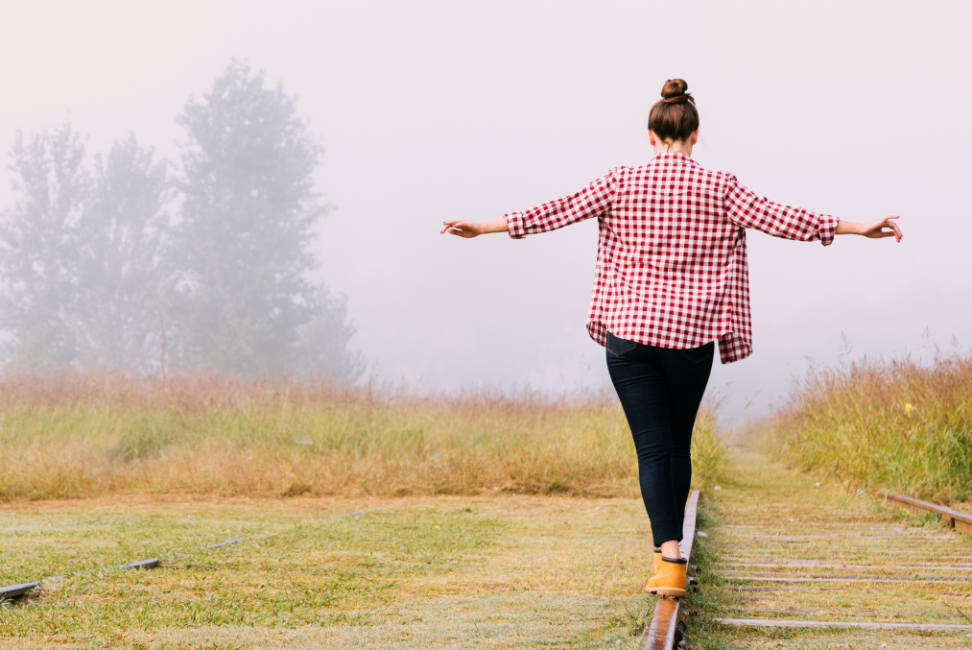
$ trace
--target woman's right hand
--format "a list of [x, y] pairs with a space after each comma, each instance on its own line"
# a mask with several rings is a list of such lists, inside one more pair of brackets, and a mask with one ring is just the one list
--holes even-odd
[[895, 236], [896, 242], [900, 242], [903, 236], [899, 227], [893, 220], [899, 219], [899, 216], [889, 216], [882, 219], [863, 224], [861, 234], [870, 238], [881, 238]]

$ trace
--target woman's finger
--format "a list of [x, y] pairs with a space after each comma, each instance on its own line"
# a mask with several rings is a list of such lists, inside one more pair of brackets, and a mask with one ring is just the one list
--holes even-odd
[[898, 226], [892, 222], [890, 225], [893, 231], [896, 241], [900, 241], [903, 236]]
[[440, 234], [446, 233], [466, 238], [472, 238], [480, 234], [479, 228], [479, 224], [462, 220], [454, 220], [452, 221], [443, 222], [443, 228]]
[[901, 230], [897, 223], [894, 221], [900, 217], [896, 216], [890, 216], [886, 218], [886, 222], [887, 226], [891, 229], [895, 237], [898, 242], [901, 240], [902, 236]]

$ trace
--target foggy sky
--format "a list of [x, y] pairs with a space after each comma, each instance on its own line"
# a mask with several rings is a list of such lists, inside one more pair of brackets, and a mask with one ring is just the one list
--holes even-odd
[[[841, 237], [829, 248], [749, 233], [755, 355], [742, 362], [714, 368], [712, 383], [732, 393], [727, 417], [739, 419], [744, 402], [760, 391], [751, 413], [763, 413], [810, 357], [836, 364], [845, 332], [855, 357], [921, 351], [924, 328], [947, 350], [954, 335], [964, 351], [972, 344], [969, 199], [972, 89], [970, 78], [972, 5], [965, 2], [507, 2], [234, 2], [201, 0], [142, 3], [95, 1], [18, 3], [6, 9], [0, 39], [6, 75], [0, 118], [0, 148], [6, 156], [17, 128], [30, 132], [69, 120], [89, 138], [91, 154], [131, 132], [173, 160], [180, 131], [174, 120], [190, 94], [199, 97], [232, 57], [242, 58], [299, 97], [298, 108], [327, 148], [318, 186], [337, 207], [320, 228], [321, 276], [333, 290], [347, 293], [358, 333], [353, 340], [384, 378], [410, 381], [431, 390], [474, 385], [525, 386], [559, 390], [607, 385], [602, 349], [590, 340], [584, 327], [595, 263], [597, 228], [593, 221], [518, 242], [499, 235], [468, 241], [438, 235], [438, 223], [451, 217], [485, 221], [578, 190], [613, 166], [642, 164], [652, 156], [646, 132], [646, 117], [666, 78], [682, 76], [697, 99], [702, 138], [693, 157], [703, 166], [732, 172], [748, 187], [770, 199], [860, 222], [900, 213], [904, 242]], [[0, 205], [9, 206], [12, 194], [3, 182]]]

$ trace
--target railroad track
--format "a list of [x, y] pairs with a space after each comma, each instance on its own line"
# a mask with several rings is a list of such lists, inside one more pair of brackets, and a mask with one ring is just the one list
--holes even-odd
[[[0, 601], [7, 600], [17, 600], [43, 589], [45, 583], [54, 582], [64, 580], [64, 576], [47, 576], [34, 581], [4, 586], [0, 585]], [[163, 558], [158, 557], [130, 562], [119, 565], [109, 566], [89, 570], [71, 575], [78, 575], [117, 570], [148, 570], [157, 568], [166, 563], [170, 563], [178, 560], [179, 554]], [[236, 537], [203, 546], [196, 550], [208, 550], [217, 549], [253, 539], [263, 540], [278, 536], [284, 533], [274, 533], [248, 537], [244, 536]], [[334, 515], [326, 518], [330, 519], [361, 515], [364, 511], [356, 510], [351, 512]], [[73, 525], [81, 522], [70, 522], [65, 525]]]
[[[839, 489], [818, 488], [803, 478], [751, 458], [743, 462], [764, 467], [749, 473], [748, 484], [722, 489], [716, 507], [723, 524], [712, 530], [711, 546], [720, 559], [715, 570], [723, 580], [730, 604], [718, 616], [728, 647], [831, 648], [837, 647], [888, 648], [972, 648], [972, 538], [934, 525], [916, 526], [914, 518], [895, 518], [880, 500], [868, 495], [849, 496]], [[967, 514], [934, 510], [956, 528]], [[916, 509], [922, 504], [889, 498], [887, 502]]]

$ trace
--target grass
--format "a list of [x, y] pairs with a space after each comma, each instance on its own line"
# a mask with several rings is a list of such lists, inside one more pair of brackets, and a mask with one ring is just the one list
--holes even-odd
[[[130, 497], [0, 507], [0, 546], [4, 551], [0, 583], [21, 582], [50, 572], [63, 576], [26, 600], [3, 603], [0, 613], [0, 647], [235, 648], [428, 648], [637, 648], [643, 641], [636, 635], [655, 600], [640, 593], [651, 563], [650, 533], [640, 500], [490, 494], [477, 497], [183, 500], [161, 503]], [[163, 556], [162, 568], [149, 571], [94, 570], [151, 555]], [[244, 534], [249, 539], [231, 546], [207, 550], [207, 543]]]
[[908, 358], [885, 361], [866, 360], [853, 363], [845, 369], [814, 368], [793, 390], [787, 404], [776, 415], [772, 424], [777, 454], [793, 466], [855, 485], [884, 488], [943, 503], [968, 501], [972, 496], [972, 356], [938, 356], [931, 364], [921, 364]]
[[[0, 384], [0, 501], [85, 498], [128, 493], [273, 497], [330, 496], [476, 495], [486, 492], [612, 497], [637, 495], [637, 464], [627, 424], [613, 394], [598, 394], [580, 398], [556, 398], [528, 392], [507, 395], [486, 390], [449, 396], [426, 396], [369, 387], [346, 389], [323, 383], [271, 380], [250, 382], [215, 376], [180, 376], [165, 380], [110, 373], [63, 372], [52, 375], [4, 375]], [[716, 480], [726, 460], [713, 409], [705, 407], [699, 417], [694, 447], [697, 482]]]
[[[533, 393], [507, 395], [485, 391], [442, 396], [276, 380], [246, 382], [211, 376], [181, 376], [163, 380], [107, 373], [62, 373], [51, 375], [6, 375], [0, 382], [0, 585], [60, 575], [27, 598], [0, 603], [0, 648], [403, 648], [638, 648], [655, 601], [641, 592], [652, 560], [650, 530], [638, 492], [636, 456], [624, 416], [612, 394], [560, 399]], [[721, 478], [727, 455], [711, 405], [700, 412], [693, 449], [697, 485]], [[145, 572], [110, 568], [150, 557], [162, 557], [162, 568]], [[212, 543], [243, 536], [244, 542], [210, 549]]]

